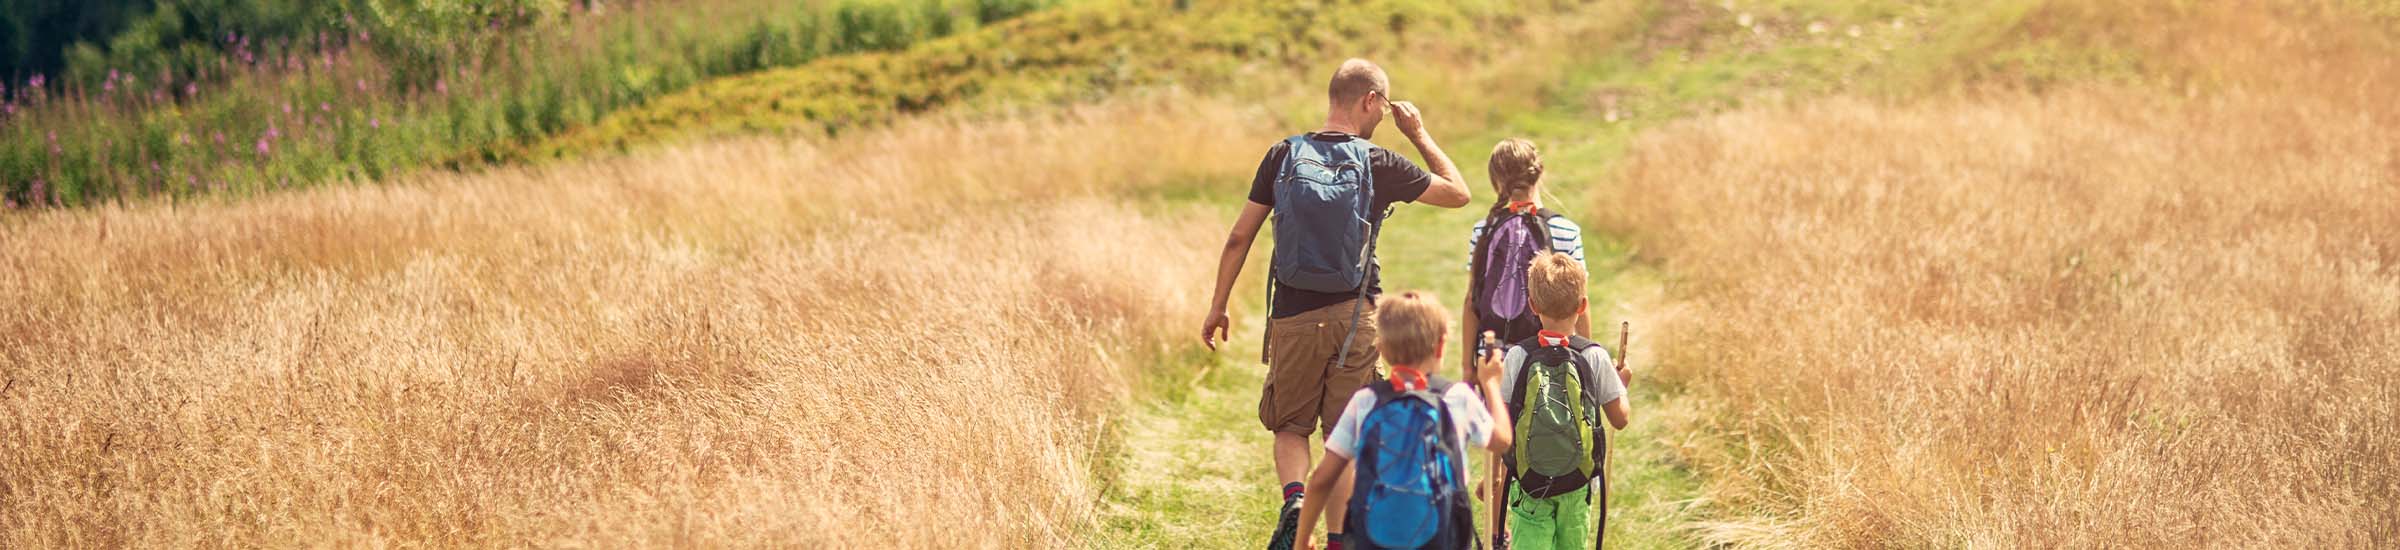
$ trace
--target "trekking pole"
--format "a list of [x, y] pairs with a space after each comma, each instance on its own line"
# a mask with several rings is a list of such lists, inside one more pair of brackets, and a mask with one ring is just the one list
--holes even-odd
[[[1598, 514], [1600, 519], [1595, 535], [1594, 550], [1600, 550], [1603, 546], [1607, 523], [1608, 507], [1609, 467], [1613, 460], [1613, 453], [1604, 453], [1601, 465], [1601, 496]], [[1616, 351], [1616, 365], [1619, 370], [1628, 368], [1625, 361], [1628, 355], [1630, 321], [1621, 321], [1619, 346]], [[1630, 399], [1630, 391], [1624, 399]], [[1603, 438], [1603, 445], [1609, 440]]]
[[1618, 349], [1616, 358], [1619, 368], [1625, 368], [1625, 360], [1627, 356], [1627, 348], [1629, 340], [1630, 321], [1621, 321], [1620, 344]]
[[[1493, 534], [1491, 548], [1495, 550], [1504, 550], [1506, 546], [1507, 515], [1509, 498], [1509, 479], [1502, 454], [1495, 451], [1488, 469], [1490, 479], [1485, 485], [1486, 490], [1493, 491], [1486, 496], [1486, 501], [1492, 508], [1490, 523]], [[1486, 331], [1478, 348], [1478, 360], [1473, 362], [1481, 369], [1482, 358], [1488, 354], [1502, 353], [1499, 343], [1490, 331]]]

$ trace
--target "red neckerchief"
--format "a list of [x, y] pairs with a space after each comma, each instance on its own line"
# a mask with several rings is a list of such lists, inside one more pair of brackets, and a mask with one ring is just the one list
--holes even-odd
[[1547, 330], [1543, 330], [1537, 333], [1540, 346], [1547, 347], [1565, 346], [1569, 340], [1569, 336], [1563, 333]]
[[1527, 214], [1532, 213], [1538, 210], [1536, 204], [1530, 201], [1517, 201], [1509, 204], [1507, 207], [1510, 212], [1517, 214]]
[[1397, 391], [1404, 392], [1427, 389], [1430, 385], [1427, 377], [1420, 371], [1409, 367], [1393, 365], [1391, 381]]

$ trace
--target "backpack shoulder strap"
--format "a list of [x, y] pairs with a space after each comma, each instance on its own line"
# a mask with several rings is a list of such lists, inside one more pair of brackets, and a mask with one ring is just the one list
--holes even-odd
[[1437, 396], [1444, 396], [1457, 382], [1438, 375], [1427, 375], [1427, 391]]
[[1579, 335], [1570, 336], [1566, 347], [1573, 352], [1569, 354], [1571, 360], [1588, 380], [1589, 376], [1593, 375], [1596, 368], [1584, 354], [1593, 348], [1602, 348], [1601, 344]]
[[1566, 346], [1576, 351], [1581, 352], [1593, 347], [1598, 347], [1602, 345], [1597, 342], [1580, 335], [1570, 335]]
[[1521, 405], [1525, 402], [1531, 377], [1527, 371], [1535, 361], [1536, 355], [1541, 349], [1538, 336], [1513, 344], [1510, 349], [1521, 352], [1523, 358], [1518, 366], [1519, 372], [1508, 389], [1508, 405], [1507, 410], [1511, 415], [1511, 420], [1515, 421]]
[[1555, 244], [1551, 237], [1548, 223], [1551, 219], [1559, 217], [1557, 213], [1546, 208], [1542, 208], [1533, 213], [1528, 214], [1528, 223], [1541, 244], [1542, 250], [1554, 252], [1558, 251]]
[[1403, 394], [1401, 393], [1390, 380], [1374, 380], [1364, 386], [1372, 391], [1375, 406], [1380, 406]]

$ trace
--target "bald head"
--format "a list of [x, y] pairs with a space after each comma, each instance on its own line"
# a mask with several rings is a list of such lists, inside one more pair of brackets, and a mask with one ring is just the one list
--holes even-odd
[[1364, 59], [1354, 58], [1343, 61], [1330, 80], [1328, 91], [1331, 103], [1336, 106], [1354, 105], [1370, 92], [1388, 98], [1389, 81], [1384, 71], [1377, 65]]

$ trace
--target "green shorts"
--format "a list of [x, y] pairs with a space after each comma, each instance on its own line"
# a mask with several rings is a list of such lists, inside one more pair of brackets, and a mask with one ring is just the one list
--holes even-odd
[[1521, 486], [1512, 486], [1510, 492], [1509, 516], [1511, 548], [1518, 550], [1589, 549], [1595, 540], [1590, 521], [1592, 505], [1588, 499], [1592, 487], [1588, 486], [1575, 491], [1548, 498], [1534, 498], [1525, 493]]

